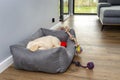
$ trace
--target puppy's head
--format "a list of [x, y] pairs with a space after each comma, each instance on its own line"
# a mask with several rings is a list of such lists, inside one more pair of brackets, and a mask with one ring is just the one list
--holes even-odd
[[39, 48], [39, 46], [35, 44], [31, 46], [30, 45], [29, 50], [33, 52], [38, 50]]

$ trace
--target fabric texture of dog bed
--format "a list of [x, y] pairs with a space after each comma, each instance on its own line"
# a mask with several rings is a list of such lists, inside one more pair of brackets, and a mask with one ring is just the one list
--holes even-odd
[[[68, 36], [65, 32], [64, 30], [53, 30], [42, 28], [39, 29], [39, 30], [30, 37], [24, 40], [17, 44], [13, 45], [10, 46], [11, 54], [13, 55], [14, 67], [17, 69], [21, 69], [31, 71], [40, 71], [44, 72], [53, 73], [65, 72], [67, 70], [71, 63], [73, 59], [75, 52], [75, 46], [74, 42], [70, 40]], [[46, 50], [38, 50], [34, 52], [29, 51], [31, 50], [26, 49], [26, 46], [28, 42], [37, 38], [44, 36], [47, 36], [45, 35], [50, 35], [58, 37], [61, 41], [65, 41], [67, 42], [67, 46], [66, 48], [61, 46], [61, 47], [54, 48]], [[75, 33], [73, 29], [72, 30], [71, 28], [70, 33], [75, 36]]]

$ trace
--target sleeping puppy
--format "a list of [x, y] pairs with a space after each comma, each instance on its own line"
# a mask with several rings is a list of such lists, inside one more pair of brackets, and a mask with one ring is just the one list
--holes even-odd
[[60, 41], [57, 37], [53, 36], [49, 36], [51, 35], [47, 36], [41, 37], [29, 42], [30, 43], [28, 43], [26, 48], [30, 50], [30, 51], [43, 50], [57, 47], [60, 47]]

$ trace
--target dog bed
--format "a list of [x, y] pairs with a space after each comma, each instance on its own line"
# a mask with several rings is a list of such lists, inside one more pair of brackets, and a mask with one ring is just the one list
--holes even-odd
[[[17, 44], [13, 45], [10, 46], [11, 54], [13, 55], [14, 67], [17, 69], [19, 69], [31, 71], [39, 71], [51, 73], [56, 73], [65, 72], [67, 70], [71, 63], [75, 54], [75, 43], [69, 39], [69, 37], [64, 30], [53, 30], [42, 28], [39, 29], [39, 30], [30, 37], [24, 40]], [[65, 41], [67, 42], [67, 46], [66, 48], [61, 46], [61, 47], [54, 48], [45, 50], [38, 50], [34, 52], [29, 51], [31, 50], [26, 49], [26, 46], [28, 42], [35, 39], [43, 36], [46, 36], [49, 35], [55, 36], [61, 40], [59, 41]], [[75, 33], [73, 29], [71, 29], [70, 32], [75, 38]]]

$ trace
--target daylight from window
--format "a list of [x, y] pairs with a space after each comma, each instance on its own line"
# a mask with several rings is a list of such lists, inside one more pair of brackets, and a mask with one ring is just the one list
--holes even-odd
[[63, 7], [64, 5], [64, 13], [68, 13], [68, 0], [63, 0], [64, 2]]
[[97, 11], [97, 1], [99, 0], [74, 0], [74, 13], [96, 13]]

